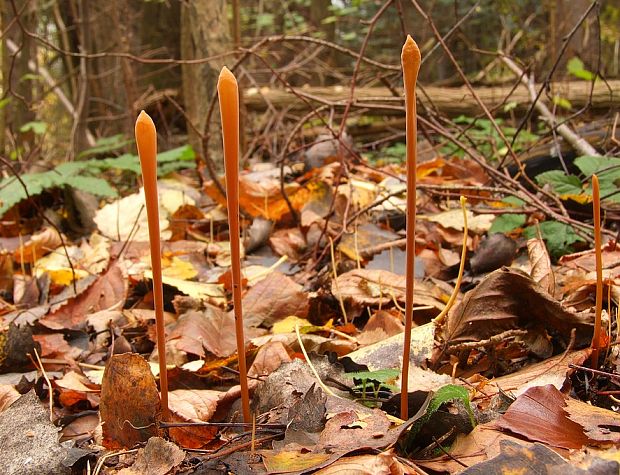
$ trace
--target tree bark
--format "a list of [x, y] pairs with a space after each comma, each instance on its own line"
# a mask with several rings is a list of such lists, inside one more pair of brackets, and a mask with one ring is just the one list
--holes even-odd
[[[181, 12], [181, 59], [193, 59], [202, 58], [219, 54], [231, 50], [231, 37], [226, 12], [226, 0], [195, 0], [190, 2], [183, 2]], [[212, 96], [216, 88], [219, 71], [226, 62], [224, 58], [198, 64], [182, 64], [182, 79], [183, 101], [188, 123], [188, 136], [189, 142], [199, 156], [204, 156], [201, 135], [205, 128], [207, 110]], [[222, 168], [221, 137], [219, 112], [212, 113], [210, 126], [211, 138], [209, 142], [209, 154], [214, 160], [218, 167]], [[231, 56], [228, 62], [233, 61]]]
[[[32, 105], [35, 88], [35, 83], [33, 79], [27, 79], [26, 74], [30, 75], [29, 66], [29, 60], [37, 64], [36, 43], [32, 38], [24, 34], [18, 22], [10, 23], [16, 18], [11, 2], [3, 1], [0, 12], [1, 20], [1, 31], [5, 32], [6, 38], [11, 40], [19, 49], [19, 54], [10, 51], [5, 41], [2, 41], [2, 98], [8, 99], [8, 103], [0, 110], [0, 153], [7, 155], [17, 150], [19, 156], [27, 154], [33, 147], [35, 138], [33, 131], [21, 132], [20, 128], [25, 124], [36, 119]], [[18, 0], [14, 4], [18, 13], [21, 12], [20, 21], [28, 31], [36, 31], [36, 1]], [[7, 132], [13, 137], [11, 141], [7, 141]]]

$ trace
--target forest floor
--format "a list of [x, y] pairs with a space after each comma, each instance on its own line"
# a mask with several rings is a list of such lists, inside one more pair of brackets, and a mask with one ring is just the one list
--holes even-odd
[[[231, 300], [230, 247], [225, 201], [213, 182], [200, 186], [192, 170], [166, 173], [159, 186], [170, 416], [163, 417], [160, 401], [149, 246], [143, 192], [128, 188], [118, 198], [101, 202], [77, 189], [31, 189], [32, 196], [4, 210], [0, 282], [3, 297], [0, 345], [0, 445], [5, 473], [165, 474], [170, 473], [434, 473], [512, 473], [617, 474], [620, 466], [620, 345], [616, 345], [620, 255], [611, 227], [604, 231], [603, 262], [604, 329], [598, 361], [592, 357], [596, 271], [592, 232], [590, 176], [598, 171], [608, 225], [617, 211], [618, 157], [579, 157], [568, 174], [557, 170], [538, 174], [532, 182], [498, 178], [493, 165], [456, 154], [434, 154], [418, 165], [415, 283], [408, 420], [399, 419], [405, 288], [404, 164], [322, 155], [312, 166], [257, 164], [240, 174], [243, 245], [243, 311], [253, 419], [242, 423], [234, 319]], [[465, 243], [465, 271], [455, 303], [444, 318], [436, 319], [454, 291]], [[465, 221], [459, 200], [461, 194], [467, 198]], [[33, 186], [33, 177], [24, 177], [23, 185]]]

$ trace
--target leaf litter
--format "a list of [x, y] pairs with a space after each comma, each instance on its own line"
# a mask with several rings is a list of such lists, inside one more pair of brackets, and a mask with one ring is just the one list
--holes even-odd
[[[467, 273], [461, 290], [443, 325], [433, 322], [452, 295], [464, 236], [460, 209], [421, 191], [414, 302], [408, 422], [398, 420], [404, 296], [403, 186], [396, 180], [354, 164], [345, 179], [337, 161], [300, 175], [288, 174], [285, 185], [298, 225], [280, 191], [279, 171], [267, 168], [242, 175], [240, 182], [245, 236], [243, 309], [254, 422], [240, 423], [238, 364], [231, 299], [229, 239], [224, 203], [213, 183], [205, 184], [206, 198], [194, 188], [168, 181], [160, 191], [164, 221], [163, 256], [170, 419], [161, 419], [149, 253], [144, 233], [139, 194], [107, 203], [97, 216], [98, 230], [71, 243], [65, 235], [70, 261], [66, 257], [59, 234], [48, 227], [19, 241], [3, 238], [2, 273], [7, 276], [0, 343], [0, 407], [0, 419], [27, 408], [22, 425], [12, 429], [17, 437], [35, 431], [46, 438], [36, 455], [61, 473], [101, 462], [103, 473], [192, 473], [198, 460], [206, 466], [259, 473], [424, 473], [501, 473], [502, 469], [551, 471], [549, 467], [595, 473], [617, 470], [619, 440], [618, 392], [620, 360], [617, 345], [610, 346], [605, 365], [593, 372], [587, 366], [593, 322], [594, 256], [590, 250], [552, 260], [541, 237], [488, 232], [496, 215], [469, 210]], [[488, 180], [484, 170], [465, 159], [439, 159], [419, 165], [418, 178], [423, 185], [482, 186]], [[620, 250], [613, 242], [603, 248], [606, 292], [610, 298], [608, 343], [614, 341]], [[388, 172], [405, 173], [391, 164]], [[133, 214], [118, 213], [129, 206]]]

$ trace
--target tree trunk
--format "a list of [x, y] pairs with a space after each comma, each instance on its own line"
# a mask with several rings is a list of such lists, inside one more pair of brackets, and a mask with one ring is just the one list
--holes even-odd
[[[194, 59], [217, 55], [231, 49], [231, 39], [227, 17], [225, 0], [196, 0], [191, 2], [183, 2], [181, 12], [181, 55], [183, 59]], [[220, 69], [227, 61], [232, 63], [232, 58], [220, 59], [198, 64], [183, 64], [182, 69], [183, 102], [187, 117], [189, 142], [199, 156], [205, 157], [201, 135], [205, 129], [207, 112], [211, 98], [215, 92]], [[219, 169], [222, 165], [222, 144], [218, 113], [217, 109], [211, 116], [209, 150], [209, 156], [213, 158]]]
[[[20, 128], [25, 124], [36, 119], [32, 106], [35, 87], [35, 80], [27, 78], [32, 75], [28, 68], [28, 61], [37, 62], [36, 49], [36, 41], [24, 34], [17, 21], [10, 23], [16, 18], [11, 2], [3, 1], [0, 12], [1, 18], [1, 31], [21, 49], [16, 55], [9, 51], [6, 42], [2, 41], [2, 98], [9, 100], [0, 111], [0, 153], [8, 156], [12, 152], [17, 152], [17, 157], [25, 156], [33, 149], [35, 138], [33, 130], [21, 132]], [[21, 12], [20, 21], [28, 31], [36, 31], [36, 1], [18, 0], [14, 2], [17, 12]]]

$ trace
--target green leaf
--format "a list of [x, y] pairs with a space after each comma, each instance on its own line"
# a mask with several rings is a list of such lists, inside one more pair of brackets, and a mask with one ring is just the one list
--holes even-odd
[[510, 214], [502, 214], [495, 218], [489, 230], [489, 234], [500, 233], [507, 233], [521, 227], [525, 224], [527, 217], [525, 214]]
[[518, 102], [516, 101], [509, 101], [504, 105], [503, 110], [505, 113], [509, 112], [513, 110], [518, 106]]
[[101, 138], [97, 140], [95, 146], [81, 152], [78, 156], [78, 158], [83, 158], [94, 155], [109, 153], [119, 149], [127, 145], [133, 141], [125, 139], [122, 134], [118, 134], [110, 137]]
[[563, 171], [557, 170], [552, 170], [540, 174], [536, 177], [536, 181], [541, 185], [550, 184], [556, 193], [562, 196], [571, 195], [579, 195], [583, 193], [581, 182], [577, 176], [571, 175], [566, 175]]
[[512, 205], [514, 207], [521, 207], [525, 205], [525, 202], [521, 199], [515, 196], [508, 196], [501, 200], [504, 203]]
[[23, 133], [27, 132], [31, 130], [33, 131], [35, 135], [41, 135], [45, 133], [47, 129], [47, 125], [45, 122], [37, 121], [33, 121], [25, 123], [21, 126], [19, 130]]
[[575, 77], [589, 81], [592, 81], [596, 76], [595, 74], [585, 69], [584, 64], [579, 58], [573, 57], [568, 61], [567, 66], [567, 71]]
[[400, 374], [400, 369], [380, 369], [382, 370], [370, 371], [362, 371], [358, 372], [346, 373], [346, 375], [352, 378], [357, 379], [367, 380], [369, 379], [384, 383], [397, 378]]
[[65, 185], [90, 193], [97, 196], [106, 197], [113, 197], [118, 195], [117, 191], [113, 188], [110, 185], [105, 179], [95, 177], [83, 176], [67, 176], [64, 181]]
[[[563, 255], [573, 251], [572, 245], [577, 242], [583, 242], [584, 240], [574, 232], [573, 228], [563, 223], [555, 221], [546, 221], [539, 224], [542, 237], [546, 244], [548, 250], [551, 256], [557, 259]], [[523, 234], [525, 238], [530, 239], [537, 237], [537, 233], [536, 226], [530, 226], [525, 228]]]
[[598, 156], [581, 156], [575, 159], [574, 163], [587, 178], [596, 173], [600, 181], [606, 181], [610, 182], [620, 179], [620, 158], [616, 157]]
[[6, 97], [6, 98], [0, 100], [0, 110], [7, 106], [10, 103], [11, 99], [10, 97]]
[[412, 445], [408, 443], [412, 441], [425, 424], [430, 420], [432, 416], [443, 404], [454, 401], [460, 400], [469, 414], [471, 425], [475, 428], [475, 419], [470, 404], [468, 391], [464, 387], [450, 384], [442, 387], [434, 394], [428, 406], [424, 415], [414, 423], [408, 434], [405, 442], [406, 446]]
[[567, 110], [568, 110], [572, 109], [572, 105], [570, 101], [569, 100], [558, 95], [553, 96], [553, 103], [558, 106]]
[[274, 22], [275, 15], [271, 13], [261, 13], [256, 16], [256, 25], [260, 28], [273, 26]]

